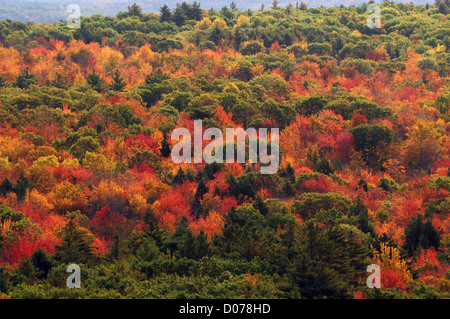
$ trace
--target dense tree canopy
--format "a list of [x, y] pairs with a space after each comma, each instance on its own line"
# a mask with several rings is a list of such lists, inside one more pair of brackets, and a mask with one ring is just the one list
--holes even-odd
[[[386, 2], [381, 3], [382, 28], [367, 27], [367, 5], [308, 9], [304, 4], [285, 7], [275, 3], [271, 8], [243, 11], [235, 5], [218, 10], [201, 8], [199, 3], [182, 2], [172, 8], [162, 4], [159, 13], [147, 13], [135, 4], [114, 16], [82, 16], [80, 28], [70, 29], [65, 23], [39, 24], [0, 20], [0, 294], [17, 298], [423, 298], [449, 298], [450, 272], [450, 100], [449, 93], [450, 25], [446, 0], [428, 6]], [[176, 143], [170, 137], [174, 128], [186, 128], [193, 136], [195, 120], [202, 120], [203, 128], [280, 128], [280, 164], [276, 174], [260, 174], [260, 163], [175, 163], [169, 154]], [[66, 266], [78, 262], [83, 268], [83, 290], [65, 288]], [[382, 266], [382, 289], [368, 289], [366, 268], [374, 262]]]

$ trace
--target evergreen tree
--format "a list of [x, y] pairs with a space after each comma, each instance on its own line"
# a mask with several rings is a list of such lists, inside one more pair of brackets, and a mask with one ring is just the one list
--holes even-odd
[[345, 226], [338, 224], [330, 226], [326, 231], [326, 236], [330, 247], [332, 247], [332, 253], [327, 254], [327, 264], [329, 265], [345, 278], [348, 284], [355, 285], [357, 284], [357, 277], [365, 274], [365, 269], [367, 266], [368, 258], [370, 251], [369, 245], [365, 243], [356, 234]]
[[139, 94], [140, 94], [144, 102], [146, 103], [147, 107], [151, 107], [154, 104], [161, 98], [162, 94], [169, 92], [170, 88], [167, 84], [168, 84], [166, 80], [170, 79], [170, 77], [162, 72], [158, 69], [157, 71], [151, 73], [146, 76], [144, 85], [141, 86]]
[[2, 265], [0, 268], [0, 293], [8, 293], [9, 287], [8, 281], [7, 278], [7, 274], [5, 269]]
[[282, 257], [287, 258], [288, 261], [292, 261], [297, 254], [298, 254], [299, 248], [297, 237], [298, 227], [295, 221], [291, 220], [286, 223], [285, 228], [280, 235], [280, 239], [282, 250]]
[[320, 299], [325, 298], [330, 299], [338, 299], [351, 298], [351, 292], [337, 273], [323, 262], [316, 262], [305, 256], [300, 255], [289, 272], [289, 275], [296, 288], [299, 290], [301, 298], [312, 299]]
[[295, 190], [289, 181], [289, 180], [286, 179], [282, 189], [282, 191], [287, 197], [291, 197], [295, 195], [296, 194]]
[[7, 83], [6, 82], [6, 78], [5, 78], [2, 76], [0, 76], [0, 88], [5, 87]]
[[421, 249], [427, 249], [433, 247], [436, 249], [440, 246], [440, 235], [438, 231], [433, 227], [432, 222], [428, 220], [424, 223], [424, 216], [420, 214], [413, 218], [410, 222], [406, 227], [404, 232], [405, 236], [404, 246], [403, 247], [407, 253], [411, 256], [419, 253]]
[[39, 271], [33, 264], [30, 258], [20, 260], [17, 272], [23, 278], [23, 282], [28, 284], [32, 284], [36, 282], [36, 281], [40, 275]]
[[267, 205], [262, 199], [260, 196], [261, 195], [257, 195], [253, 203], [253, 207], [259, 211], [261, 215], [266, 216], [268, 213], [268, 209]]
[[252, 173], [246, 173], [242, 174], [237, 180], [231, 173], [226, 181], [229, 185], [229, 194], [237, 199], [241, 199], [246, 196], [253, 199], [256, 195], [256, 191], [254, 187], [255, 181]]
[[358, 187], [362, 188], [366, 193], [368, 190], [368, 186], [366, 181], [361, 177], [357, 185], [357, 187]]
[[212, 162], [214, 163], [207, 163], [204, 168], [203, 170], [205, 178], [208, 180], [214, 179], [214, 175], [222, 169], [223, 165], [216, 162]]
[[[378, 236], [373, 240], [372, 245], [374, 251], [381, 251], [381, 243], [383, 243], [390, 247], [393, 247], [398, 249], [398, 246], [393, 239], [389, 237], [386, 233], [384, 233], [380, 236]], [[405, 256], [402, 256], [402, 258], [405, 258]], [[401, 253], [404, 251], [400, 251]]]
[[162, 156], [167, 158], [168, 157], [169, 157], [171, 153], [170, 146], [167, 140], [167, 133], [164, 133], [163, 136], [163, 142], [162, 140], [160, 151]]
[[179, 27], [184, 23], [187, 18], [186, 12], [184, 7], [177, 3], [174, 11], [172, 17], [172, 21]]
[[234, 47], [237, 52], [240, 48], [242, 42], [244, 42], [244, 40], [245, 34], [241, 31], [240, 27], [236, 27], [234, 33], [233, 37], [234, 39], [235, 45]]
[[178, 223], [175, 230], [171, 236], [170, 236], [164, 241], [163, 246], [163, 251], [169, 250], [172, 253], [178, 249], [180, 245], [184, 240], [190, 230], [188, 226], [188, 218], [185, 216], [183, 216]]
[[145, 79], [145, 84], [148, 85], [152, 85], [156, 84], [161, 83], [166, 80], [170, 79], [170, 75], [169, 77], [168, 75], [163, 73], [160, 69], [157, 69], [157, 70], [147, 75]]
[[0, 193], [1, 195], [5, 195], [9, 192], [12, 192], [13, 190], [13, 186], [9, 179], [7, 178], [5, 178], [0, 186]]
[[120, 236], [115, 236], [109, 248], [109, 250], [106, 256], [110, 261], [118, 260], [120, 258], [121, 254], [121, 243]]
[[128, 15], [131, 16], [143, 17], [143, 15], [142, 8], [138, 5], [135, 3], [132, 4], [134, 5], [128, 6]]
[[116, 261], [127, 257], [132, 251], [133, 253], [133, 248], [129, 246], [133, 244], [132, 239], [125, 241], [121, 235], [116, 235], [111, 239], [113, 239], [109, 247], [109, 249], [105, 256], [110, 262]]
[[186, 179], [185, 173], [184, 172], [182, 168], [180, 167], [177, 172], [177, 173], [171, 182], [175, 185], [179, 184], [183, 184]]
[[414, 251], [424, 247], [420, 247], [421, 237], [423, 230], [423, 216], [420, 214], [411, 220], [405, 229], [405, 240], [403, 248], [410, 254], [408, 255], [413, 255]]
[[358, 196], [355, 203], [350, 206], [349, 211], [349, 215], [352, 216], [357, 216], [357, 225], [360, 230], [365, 233], [369, 233], [373, 236], [375, 236], [375, 232], [370, 220], [367, 207], [364, 204], [360, 197], [361, 196]]
[[36, 84], [37, 82], [37, 80], [34, 74], [30, 74], [29, 72], [29, 68], [28, 67], [21, 73], [23, 74], [18, 75], [16, 82], [17, 86], [22, 89], [26, 89], [30, 87], [32, 84]]
[[293, 5], [290, 3], [289, 3], [286, 8], [286, 14], [289, 15], [291, 14]]
[[208, 189], [205, 182], [203, 178], [199, 181], [194, 197], [193, 210], [194, 215], [197, 219], [202, 216], [201, 199], [202, 201], [204, 194], [208, 193]]
[[189, 229], [186, 234], [178, 249], [178, 253], [180, 257], [185, 257], [189, 259], [195, 259], [197, 258], [196, 253], [196, 239], [194, 235], [190, 229]]
[[326, 175], [329, 175], [334, 173], [334, 170], [332, 169], [328, 160], [324, 158], [323, 158], [317, 163], [316, 167], [316, 171], [317, 171]]
[[16, 194], [17, 195], [17, 199], [20, 201], [24, 199], [26, 192], [27, 189], [30, 189], [30, 191], [32, 187], [28, 179], [24, 176], [23, 172], [21, 172], [19, 178], [14, 186], [13, 190]]
[[211, 244], [206, 233], [205, 233], [202, 229], [198, 235], [197, 234], [196, 241], [197, 239], [195, 250], [197, 259], [201, 259], [202, 258], [210, 255], [211, 245]]
[[359, 213], [358, 218], [358, 219], [357, 223], [358, 227], [361, 231], [365, 233], [369, 233], [374, 236], [375, 234], [373, 226], [371, 224], [367, 209], [364, 210]]
[[426, 249], [433, 247], [437, 250], [440, 245], [440, 232], [435, 229], [431, 221], [432, 220], [428, 220], [424, 223], [423, 230], [423, 235], [421, 243], [422, 247]]
[[39, 271], [38, 277], [39, 279], [46, 278], [48, 273], [53, 266], [53, 264], [51, 260], [44, 250], [42, 248], [38, 248], [31, 256], [30, 258], [32, 263], [34, 267], [38, 269]]
[[353, 136], [354, 140], [355, 150], [360, 151], [364, 160], [370, 168], [378, 170], [381, 168], [385, 159], [382, 155], [382, 151], [393, 141], [393, 132], [390, 128], [377, 124], [373, 125], [362, 124], [348, 130]]
[[50, 85], [60, 89], [67, 89], [69, 86], [68, 79], [61, 74], [59, 73], [58, 72], [55, 79], [51, 81]]
[[169, 7], [166, 4], [160, 8], [160, 13], [159, 22], [162, 23], [166, 22], [170, 22], [172, 17], [172, 13]]
[[189, 17], [190, 19], [198, 21], [202, 19], [202, 15], [203, 13], [201, 8], [200, 7], [200, 3], [194, 1], [190, 7], [189, 13]]
[[[136, 256], [141, 260], [147, 262], [149, 262], [155, 260], [160, 254], [160, 252], [157, 245], [154, 240], [150, 238], [146, 238], [140, 245], [136, 252]], [[148, 274], [153, 272], [152, 268], [151, 270], [146, 267], [145, 266], [146, 271], [144, 271]]]
[[152, 238], [158, 246], [161, 246], [163, 242], [165, 234], [164, 230], [160, 229], [159, 222], [158, 218], [150, 207], [146, 210], [144, 217], [144, 221], [147, 226], [145, 230], [145, 232], [146, 236]]
[[112, 77], [112, 81], [110, 85], [110, 88], [114, 91], [118, 92], [122, 92], [127, 85], [127, 83], [126, 83], [121, 75], [120, 71], [116, 69]]
[[77, 225], [72, 218], [71, 218], [61, 232], [62, 234], [62, 243], [58, 245], [55, 245], [55, 254], [54, 259], [62, 263], [86, 263], [94, 258], [92, 242], [94, 242], [94, 237], [89, 234], [87, 230]]
[[217, 196], [222, 197], [222, 194], [220, 189], [216, 183], [214, 186], [214, 195]]
[[273, 0], [272, 4], [272, 8], [273, 10], [277, 10], [279, 9], [278, 4], [279, 6], [279, 1], [277, 0]]
[[[263, 217], [254, 207], [245, 205], [238, 208], [232, 207], [225, 216], [224, 223], [222, 230], [222, 237], [218, 246], [223, 255], [243, 258], [250, 260], [267, 248], [267, 243], [262, 241], [262, 230], [264, 226]], [[258, 255], [262, 258], [262, 254]], [[266, 247], [261, 247], [265, 245]]]
[[87, 84], [92, 87], [92, 89], [98, 92], [102, 91], [104, 87], [104, 79], [98, 74], [94, 70], [92, 73], [88, 74], [88, 75], [86, 78]]
[[208, 37], [208, 40], [214, 42], [215, 45], [219, 45], [221, 40], [222, 40], [223, 36], [223, 34], [221, 30], [218, 26], [215, 26], [211, 31]]
[[286, 168], [286, 175], [292, 184], [293, 183], [295, 182], [295, 172], [293, 168], [289, 162]]
[[205, 195], [208, 191], [208, 189], [204, 180], [202, 179], [201, 179], [198, 184], [198, 185], [194, 198], [199, 201], [203, 199], [204, 193]]
[[192, 182], [196, 180], [196, 177], [194, 172], [190, 169], [188, 169], [186, 173], [186, 179]]
[[307, 221], [302, 227], [299, 233], [299, 244], [300, 250], [289, 272], [290, 276], [303, 297], [308, 298], [347, 298], [351, 297], [352, 285], [356, 285], [355, 278], [364, 274], [365, 268], [368, 261], [369, 248], [364, 244], [357, 240], [352, 232], [348, 232], [340, 225], [335, 225], [325, 229], [311, 221]]
[[450, 2], [447, 0], [435, 0], [434, 6], [438, 9], [439, 12], [445, 15], [449, 12], [450, 8]]
[[238, 182], [236, 178], [233, 174], [230, 174], [226, 181], [228, 183], [229, 187], [228, 186], [229, 192], [229, 193], [231, 196], [238, 197], [239, 193], [239, 187]]

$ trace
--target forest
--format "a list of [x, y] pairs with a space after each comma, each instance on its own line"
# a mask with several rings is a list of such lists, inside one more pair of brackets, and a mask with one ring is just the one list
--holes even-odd
[[[241, 10], [233, 3], [219, 10], [202, 8], [200, 3], [178, 3], [174, 9], [163, 4], [157, 13], [145, 13], [136, 3], [114, 16], [93, 15], [81, 18], [81, 28], [69, 28], [66, 22], [43, 24], [0, 20], [0, 299], [120, 298], [135, 299], [254, 299], [450, 299], [450, 3], [444, 0], [428, 5], [381, 2], [381, 28], [367, 26], [368, 4], [313, 9], [303, 3], [283, 6], [277, 2], [257, 10]], [[194, 120], [201, 120], [205, 128], [280, 128], [280, 166], [276, 174], [261, 174], [259, 163], [173, 163], [171, 131], [181, 126], [193, 132]], [[66, 284], [68, 264], [81, 266], [81, 289], [69, 289]], [[369, 264], [380, 265], [381, 288], [370, 289], [367, 284]]]

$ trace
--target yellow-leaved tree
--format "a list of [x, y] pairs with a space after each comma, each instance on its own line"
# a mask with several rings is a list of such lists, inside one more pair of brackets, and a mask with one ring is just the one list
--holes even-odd
[[237, 26], [240, 27], [247, 24], [250, 24], [250, 18], [246, 16], [242, 15], [240, 15], [237, 20]]
[[406, 282], [412, 280], [412, 276], [406, 264], [406, 260], [403, 260], [400, 256], [399, 249], [389, 246], [385, 243], [380, 243], [380, 252], [374, 254], [373, 263], [379, 265], [382, 271], [381, 276], [383, 276], [383, 271], [389, 270], [396, 273], [401, 276], [402, 280]]

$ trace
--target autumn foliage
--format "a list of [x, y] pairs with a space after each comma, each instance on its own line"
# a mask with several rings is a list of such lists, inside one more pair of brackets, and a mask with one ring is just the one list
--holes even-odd
[[[57, 267], [85, 252], [90, 266], [106, 261], [137, 282], [135, 286], [102, 279], [102, 289], [132, 296], [144, 280], [163, 281], [187, 277], [198, 284], [195, 289], [213, 294], [235, 283], [241, 288], [224, 292], [224, 297], [339, 298], [370, 298], [378, 295], [365, 287], [365, 267], [373, 262], [381, 267], [381, 295], [401, 297], [420, 295], [425, 286], [441, 297], [448, 297], [450, 248], [450, 118], [448, 21], [438, 8], [385, 2], [381, 6], [393, 17], [379, 30], [369, 30], [365, 25], [365, 9], [335, 8], [300, 9], [291, 7], [247, 12], [238, 9], [206, 10], [184, 3], [168, 14], [144, 14], [136, 7], [111, 18], [100, 16], [82, 18], [87, 27], [70, 31], [64, 24], [24, 25], [20, 32], [9, 22], [0, 21], [1, 30], [12, 29], [0, 34], [0, 269], [6, 268], [11, 283], [34, 262], [34, 274], [26, 286], [56, 275], [41, 265]], [[260, 174], [260, 163], [174, 163], [170, 153], [177, 142], [170, 137], [175, 128], [185, 128], [193, 136], [195, 119], [202, 119], [204, 128], [280, 128], [280, 164], [276, 174]], [[166, 294], [172, 297], [200, 297], [190, 291]], [[144, 296], [163, 297], [157, 288]], [[437, 28], [433, 36], [425, 32], [432, 25]], [[59, 277], [51, 277], [51, 285], [60, 282]], [[77, 252], [70, 241], [83, 248]]]

